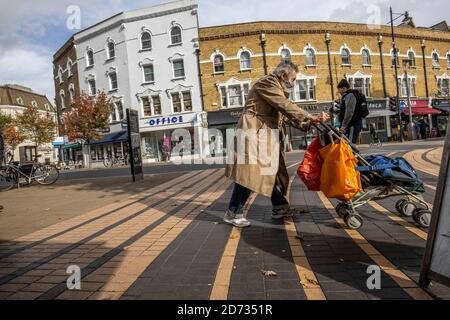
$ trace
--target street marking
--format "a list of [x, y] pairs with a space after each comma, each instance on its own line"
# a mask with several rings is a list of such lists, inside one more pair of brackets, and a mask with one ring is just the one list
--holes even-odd
[[371, 200], [368, 204], [374, 208], [376, 210], [381, 213], [385, 215], [393, 221], [397, 223], [405, 228], [412, 233], [416, 235], [422, 239], [426, 241], [428, 236], [428, 234], [421, 229], [413, 225], [407, 221], [396, 215], [387, 210], [387, 209], [376, 202], [372, 201]]
[[424, 184], [424, 186], [428, 188], [433, 190], [434, 191], [438, 190], [437, 189], [436, 187], [428, 184]]
[[[153, 219], [156, 213], [162, 215], [166, 214], [162, 210], [171, 206], [178, 201], [188, 200], [192, 196], [192, 192], [199, 189], [205, 183], [223, 174], [221, 170], [212, 170], [212, 172], [208, 170], [194, 178], [202, 181], [190, 190], [181, 191], [184, 186], [189, 185], [189, 181], [184, 182], [169, 189], [157, 194], [147, 201], [162, 201], [176, 194], [173, 202], [164, 201], [153, 207], [149, 208], [144, 204], [139, 204], [138, 210], [134, 211], [129, 208], [122, 209], [117, 216], [108, 216], [97, 221], [90, 226], [84, 227], [82, 231], [69, 232], [63, 235], [29, 250], [30, 252], [49, 251], [43, 256], [27, 256], [28, 252], [23, 252], [0, 261], [12, 261], [13, 265], [18, 262], [26, 263], [26, 266], [22, 266], [15, 268], [11, 268], [9, 274], [16, 273], [14, 278], [22, 277], [27, 275], [27, 267], [32, 266], [33, 270], [45, 267], [53, 271], [57, 271], [59, 266], [58, 261], [75, 264], [81, 267], [86, 267], [92, 259], [101, 257], [104, 253], [99, 252], [95, 253], [91, 253], [92, 249], [99, 248], [103, 248], [107, 252], [110, 244], [112, 249], [124, 241], [125, 234], [134, 235], [134, 231], [138, 228], [142, 229], [149, 225], [148, 221], [139, 222], [143, 220]], [[80, 243], [84, 239], [105, 229], [139, 212], [143, 211], [136, 216], [106, 231], [84, 243]], [[51, 256], [62, 250], [64, 252], [54, 258]], [[40, 267], [33, 267], [34, 263], [39, 263]], [[41, 261], [48, 258], [48, 261]], [[20, 272], [26, 272], [21, 275]]]
[[417, 284], [381, 254], [375, 247], [370, 244], [368, 240], [363, 237], [362, 234], [355, 230], [348, 229], [343, 220], [335, 213], [335, 209], [331, 202], [325, 196], [322, 192], [318, 192], [318, 195], [330, 214], [340, 226], [367, 255], [407, 293], [412, 298], [416, 300], [434, 300], [423, 289], [419, 288]]
[[289, 169], [290, 169], [296, 166], [298, 166], [303, 162], [297, 162], [292, 165], [286, 168]]
[[422, 154], [430, 151], [434, 149], [425, 149], [423, 150], [415, 150], [405, 154], [404, 158], [411, 163], [414, 167], [423, 172], [431, 175], [438, 176], [439, 174], [440, 168], [437, 166], [429, 162], [423, 160], [421, 157]]
[[[242, 229], [241, 228], [233, 227], [228, 241], [226, 245], [220, 262], [218, 268], [212, 290], [210, 296], [210, 300], [227, 300], [229, 291], [232, 273], [238, 245], [240, 241]], [[244, 215], [247, 216], [249, 210], [251, 206], [252, 206], [258, 195], [257, 193], [253, 192], [246, 204], [244, 210]]]
[[44, 240], [47, 241], [58, 234], [67, 232], [74, 228], [79, 228], [79, 226], [83, 226], [87, 223], [93, 222], [100, 217], [104, 215], [115, 214], [130, 205], [134, 205], [158, 193], [162, 190], [172, 187], [194, 176], [194, 173], [188, 173], [158, 186], [156, 186], [116, 202], [64, 221], [44, 228], [32, 233], [13, 240], [16, 244], [14, 245], [7, 243], [0, 245], [1, 248], [6, 248], [11, 249], [0, 254], [0, 259], [15, 253], [21, 250], [28, 249], [38, 244], [42, 244]]
[[[289, 218], [284, 219], [284, 225], [292, 255], [299, 278], [301, 287], [302, 286], [308, 300], [326, 300], [325, 296], [314, 272], [313, 272], [305, 253], [301, 242], [299, 238], [293, 218], [289, 216]], [[291, 187], [296, 176], [295, 175], [290, 179], [287, 198], [290, 198]]]
[[435, 165], [439, 165], [442, 161], [443, 149], [443, 147], [439, 147], [432, 150], [425, 155], [427, 159], [434, 163]]

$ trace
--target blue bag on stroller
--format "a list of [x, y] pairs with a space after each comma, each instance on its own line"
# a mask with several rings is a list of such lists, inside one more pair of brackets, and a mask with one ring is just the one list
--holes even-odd
[[389, 182], [403, 187], [414, 193], [424, 193], [425, 191], [423, 183], [418, 176], [414, 168], [410, 165], [408, 161], [401, 157], [398, 157], [394, 159], [381, 155], [371, 156], [365, 157], [365, 160], [370, 163], [370, 166], [357, 167], [356, 170], [362, 173], [369, 173], [375, 171], [379, 172], [384, 179]]

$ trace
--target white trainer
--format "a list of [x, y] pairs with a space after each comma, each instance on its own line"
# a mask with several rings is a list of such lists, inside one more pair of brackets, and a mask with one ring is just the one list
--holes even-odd
[[227, 210], [223, 219], [224, 222], [230, 224], [231, 224], [239, 228], [243, 228], [248, 227], [251, 225], [250, 221], [249, 221], [245, 218], [243, 214], [235, 214]]

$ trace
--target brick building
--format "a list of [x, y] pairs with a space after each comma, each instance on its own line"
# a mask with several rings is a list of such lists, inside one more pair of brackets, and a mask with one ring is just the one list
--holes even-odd
[[[202, 28], [199, 30], [201, 55], [200, 59], [204, 105], [208, 115], [209, 127], [221, 130], [224, 136], [231, 134], [245, 102], [246, 95], [252, 84], [264, 75], [264, 59], [269, 74], [282, 59], [288, 59], [299, 65], [300, 69], [296, 86], [291, 98], [304, 108], [313, 112], [328, 110], [333, 100], [339, 98], [335, 88], [340, 79], [347, 78], [353, 87], [364, 92], [369, 99], [372, 115], [365, 124], [375, 123], [384, 140], [392, 136], [391, 126], [396, 127], [394, 112], [389, 109], [388, 96], [396, 96], [395, 74], [393, 65], [391, 31], [389, 27], [382, 26], [378, 28], [362, 24], [325, 22], [252, 22], [248, 23]], [[450, 72], [450, 32], [442, 27], [446, 22], [441, 23], [431, 28], [417, 28], [411, 20], [395, 28], [396, 42], [399, 54], [398, 80], [400, 84], [400, 98], [406, 100], [407, 91], [403, 60], [411, 58], [411, 63], [406, 70], [412, 99], [413, 113], [418, 116], [428, 116], [436, 127], [438, 121], [446, 121], [430, 115], [440, 112], [431, 108], [430, 103], [431, 97], [440, 96], [448, 97]], [[424, 72], [422, 50], [424, 50], [427, 79]], [[265, 55], [261, 43], [261, 34], [265, 43]], [[331, 69], [328, 62], [328, 53], [330, 54]], [[330, 68], [332, 76], [333, 87], [330, 80]], [[328, 32], [329, 48], [326, 40]], [[293, 136], [298, 133], [291, 131]]]

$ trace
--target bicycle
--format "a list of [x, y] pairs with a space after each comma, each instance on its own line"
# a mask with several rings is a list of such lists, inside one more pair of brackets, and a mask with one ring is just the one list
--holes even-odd
[[[59, 171], [56, 166], [47, 164], [35, 163], [22, 165], [18, 162], [10, 161], [6, 166], [0, 167], [0, 192], [10, 190], [15, 187], [20, 188], [21, 185], [31, 185], [34, 181], [41, 185], [52, 185], [59, 179]], [[35, 156], [36, 160], [39, 156]]]

